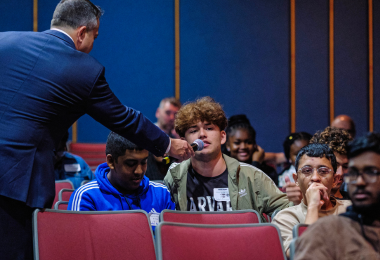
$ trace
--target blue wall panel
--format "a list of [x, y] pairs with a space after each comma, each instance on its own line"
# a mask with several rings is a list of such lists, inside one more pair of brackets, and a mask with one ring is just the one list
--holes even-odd
[[[99, 36], [94, 44], [94, 48], [90, 54], [103, 64], [106, 69], [106, 77], [111, 88], [122, 103], [139, 110], [155, 123], [155, 111], [161, 99], [165, 97], [174, 95], [174, 6], [172, 1], [151, 1], [147, 4], [142, 1], [110, 1], [92, 1], [106, 10], [100, 21]], [[78, 142], [105, 142], [109, 130], [104, 127], [85, 114], [78, 122]], [[56, 5], [47, 0], [40, 4], [41, 19], [40, 28], [44, 30], [49, 28], [52, 15]]]
[[[223, 104], [228, 116], [240, 113], [246, 113], [257, 131], [257, 141], [266, 151], [282, 151], [282, 140], [290, 131], [290, 68], [290, 12], [289, 1], [229, 0], [192, 1], [182, 0], [180, 4], [181, 32], [181, 102], [193, 100], [197, 97], [210, 95]], [[174, 95], [174, 1], [150, 1], [94, 0], [106, 11], [101, 20], [99, 36], [91, 54], [106, 67], [106, 76], [111, 88], [124, 104], [140, 110], [153, 121], [155, 111], [161, 98]], [[307, 131], [311, 133], [326, 126], [328, 121], [328, 0], [306, 1], [296, 0], [296, 113], [297, 131]], [[367, 0], [346, 1], [335, 0], [335, 114], [349, 114], [356, 121], [359, 135], [368, 130], [368, 39]], [[0, 18], [0, 31], [33, 30], [33, 1], [5, 0], [0, 2], [0, 8], [3, 12]], [[375, 130], [380, 131], [380, 1], [374, 1], [374, 86]], [[89, 117], [84, 115], [78, 122], [79, 142], [104, 142], [109, 131]], [[38, 21], [38, 31], [49, 29], [52, 15], [58, 0], [39, 0]]]
[[182, 0], [180, 8], [181, 66], [181, 101], [193, 100], [197, 97], [209, 95], [222, 104], [228, 116], [242, 113], [246, 113], [257, 132], [257, 143], [268, 151], [282, 151], [282, 143], [289, 130], [289, 13], [289, 3], [282, 1], [249, 1], [245, 0], [233, 1], [226, 0], [192, 1]]
[[328, 38], [329, 15], [328, 0], [308, 1], [298, 0], [296, 3], [296, 132], [305, 131], [313, 134], [318, 130], [322, 130], [329, 125], [329, 68], [328, 64], [329, 58], [329, 45]]
[[0, 31], [33, 31], [33, 0], [0, 0], [0, 8], [1, 12], [0, 19]]
[[374, 130], [380, 133], [380, 1], [373, 1], [373, 29], [374, 39], [373, 43], [374, 61]]
[[365, 0], [349, 1], [341, 0], [336, 0], [335, 3], [335, 62], [335, 115], [346, 114], [353, 118], [357, 127], [357, 134], [360, 135], [368, 130], [368, 36], [368, 2]]

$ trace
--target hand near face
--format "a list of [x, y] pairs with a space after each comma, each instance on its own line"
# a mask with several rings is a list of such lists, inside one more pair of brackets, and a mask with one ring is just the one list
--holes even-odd
[[260, 163], [260, 165], [263, 161], [265, 156], [265, 152], [261, 147], [257, 145], [255, 150], [252, 156], [252, 161], [256, 161]]
[[168, 155], [177, 159], [180, 161], [186, 160], [195, 155], [195, 153], [190, 145], [187, 141], [179, 139], [171, 139], [171, 145]]
[[302, 199], [302, 193], [300, 188], [296, 184], [291, 182], [289, 177], [286, 176], [285, 179], [285, 183], [286, 183], [284, 187], [285, 189], [288, 200], [294, 203], [294, 205], [297, 205], [301, 203]]
[[315, 207], [319, 210], [325, 203], [329, 199], [327, 191], [327, 187], [320, 183], [315, 183], [314, 181], [309, 187], [306, 192], [306, 198], [308, 205], [309, 208]]

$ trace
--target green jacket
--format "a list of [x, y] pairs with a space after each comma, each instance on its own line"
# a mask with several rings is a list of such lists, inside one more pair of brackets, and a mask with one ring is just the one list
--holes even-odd
[[[277, 188], [274, 183], [265, 173], [249, 164], [242, 163], [234, 159], [223, 154], [223, 157], [226, 163], [228, 171], [228, 185], [232, 209], [234, 210], [253, 209], [257, 211], [261, 216], [262, 222], [267, 222], [261, 213], [265, 213], [271, 216], [276, 209], [282, 209], [294, 205], [287, 199], [286, 195]], [[176, 210], [187, 211], [187, 175], [190, 164], [190, 159], [189, 159], [179, 164], [172, 164], [164, 180], [165, 185], [167, 186], [171, 193], [172, 198], [176, 205]]]

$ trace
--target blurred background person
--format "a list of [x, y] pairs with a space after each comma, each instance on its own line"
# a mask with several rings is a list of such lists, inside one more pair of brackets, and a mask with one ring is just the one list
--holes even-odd
[[309, 144], [309, 142], [312, 137], [312, 135], [306, 132], [300, 132], [298, 133], [293, 133], [286, 137], [286, 138], [283, 144], [284, 152], [285, 156], [287, 160], [290, 164], [291, 165], [286, 168], [285, 168], [278, 178], [278, 186], [280, 187], [284, 187], [286, 183], [285, 181], [285, 177], [289, 178], [290, 182], [294, 183], [293, 177], [293, 173], [297, 172], [296, 171], [294, 166], [297, 154], [304, 147]]
[[67, 132], [60, 142], [57, 149], [55, 153], [54, 164], [55, 180], [64, 180], [69, 179], [73, 184], [75, 189], [79, 187], [84, 180], [91, 180], [95, 177], [89, 166], [84, 160], [84, 159], [79, 156], [69, 153], [67, 148], [67, 144], [69, 133]]
[[264, 160], [265, 155], [265, 151], [261, 147], [256, 144], [256, 132], [251, 125], [249, 120], [246, 115], [235, 115], [230, 117], [228, 121], [228, 125], [226, 129], [227, 136], [227, 140], [226, 145], [227, 151], [231, 157], [241, 162], [247, 163], [252, 165], [261, 170], [265, 173], [274, 181], [277, 186], [278, 182], [278, 178], [276, 170], [272, 167], [266, 164]]
[[336, 158], [337, 164], [336, 178], [334, 184], [330, 193], [337, 199], [349, 200], [348, 192], [341, 189], [343, 182], [343, 176], [347, 173], [348, 169], [347, 146], [349, 142], [353, 140], [351, 136], [347, 131], [340, 129], [332, 127], [327, 127], [324, 131], [320, 131], [315, 134], [314, 135], [309, 143], [318, 143], [325, 144], [329, 145], [329, 148], [333, 151]]
[[[156, 111], [156, 115], [157, 121], [155, 124], [163, 131], [168, 134], [172, 138], [180, 138], [177, 134], [174, 129], [174, 124], [175, 116], [181, 107], [181, 102], [173, 97], [168, 97], [163, 99], [162, 99]], [[151, 180], [163, 180], [169, 168], [170, 164], [166, 164], [162, 162], [163, 157], [157, 157], [150, 153], [149, 152], [148, 163], [149, 167], [148, 168], [145, 175]]]
[[345, 130], [350, 134], [352, 138], [355, 138], [356, 134], [356, 129], [355, 124], [352, 118], [346, 115], [338, 115], [333, 121], [331, 124], [331, 127], [335, 127], [336, 128]]
[[174, 127], [174, 123], [175, 117], [178, 111], [181, 107], [181, 102], [173, 97], [169, 97], [162, 99], [156, 111], [155, 115], [157, 119], [156, 125], [163, 131], [169, 135], [169, 137], [174, 138], [179, 138], [178, 134], [175, 132]]

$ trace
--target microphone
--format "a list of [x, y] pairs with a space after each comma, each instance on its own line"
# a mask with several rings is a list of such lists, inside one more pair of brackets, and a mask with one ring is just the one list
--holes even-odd
[[[198, 139], [197, 139], [191, 144], [191, 148], [192, 147], [194, 152], [203, 150], [204, 146], [204, 142], [202, 140]], [[168, 164], [174, 160], [177, 160], [174, 158], [169, 156], [162, 158], [162, 163], [164, 164]]]

